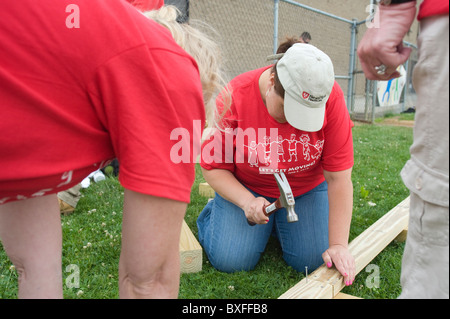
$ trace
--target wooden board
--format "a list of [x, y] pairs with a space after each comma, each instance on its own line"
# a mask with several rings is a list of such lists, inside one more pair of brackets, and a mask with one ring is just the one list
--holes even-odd
[[407, 240], [408, 228], [407, 226], [395, 239], [395, 241], [400, 242], [405, 242]]
[[358, 297], [357, 297], [347, 294], [341, 292], [337, 294], [333, 299], [363, 299]]
[[193, 273], [198, 272], [202, 270], [202, 248], [194, 235], [185, 221], [183, 219], [183, 223], [181, 232], [179, 249], [180, 251], [180, 263], [181, 273]]
[[333, 299], [334, 295], [333, 290], [333, 286], [326, 283], [315, 280], [312, 280], [308, 275], [308, 280], [304, 279], [297, 284], [277, 299]]
[[206, 183], [200, 183], [199, 186], [199, 193], [200, 195], [205, 197], [214, 198], [215, 196], [215, 192], [209, 184], [205, 182]]
[[364, 232], [349, 244], [349, 249], [355, 258], [357, 274], [363, 269], [391, 242], [407, 227], [409, 218], [409, 210], [410, 198], [408, 197], [400, 203], [371, 226]]
[[[409, 216], [409, 207], [410, 199], [408, 197], [367, 229], [349, 244], [349, 249], [355, 259], [356, 267], [356, 273], [358, 273], [363, 269], [391, 242], [404, 230], [407, 228]], [[328, 299], [333, 298], [338, 295], [345, 286], [343, 277], [334, 267], [330, 269], [324, 264], [317, 269], [296, 285], [280, 296], [279, 299]]]

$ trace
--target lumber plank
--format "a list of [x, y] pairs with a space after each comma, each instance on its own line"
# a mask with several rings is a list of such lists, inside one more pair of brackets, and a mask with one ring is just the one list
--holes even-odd
[[187, 224], [183, 219], [183, 221], [179, 245], [180, 257], [180, 265], [181, 273], [193, 273], [198, 272], [202, 270], [202, 248]]
[[215, 192], [209, 184], [205, 182], [206, 183], [200, 183], [199, 186], [199, 194], [202, 196], [210, 198], [214, 198], [215, 196]]
[[[410, 198], [408, 197], [373, 224], [349, 244], [349, 250], [355, 258], [356, 270], [357, 275], [363, 269], [391, 242], [407, 227], [409, 216], [409, 208]], [[310, 298], [323, 299], [327, 299], [334, 298], [345, 286], [343, 277], [334, 267], [330, 269], [324, 264], [308, 276], [308, 282], [304, 279], [279, 297], [279, 299], [306, 299]], [[317, 290], [322, 285], [328, 287], [326, 289]], [[331, 288], [331, 298], [329, 290]]]
[[304, 279], [297, 284], [281, 296], [279, 299], [333, 299], [333, 287], [326, 283], [315, 280], [308, 279], [308, 280]]
[[407, 238], [408, 231], [408, 227], [406, 227], [395, 239], [395, 241], [399, 242], [402, 243], [400, 242], [405, 242]]
[[333, 299], [362, 299], [362, 298], [347, 294], [341, 292], [337, 294]]
[[357, 274], [363, 269], [391, 242], [407, 227], [409, 218], [409, 210], [410, 198], [408, 197], [400, 203], [371, 226], [349, 244], [349, 249], [355, 258]]

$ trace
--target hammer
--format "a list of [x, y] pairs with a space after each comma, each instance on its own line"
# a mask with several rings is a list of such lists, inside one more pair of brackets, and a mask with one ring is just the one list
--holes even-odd
[[[263, 207], [264, 214], [268, 217], [280, 209], [284, 207], [287, 211], [287, 221], [290, 223], [298, 221], [298, 217], [294, 210], [295, 204], [295, 200], [290, 186], [288, 182], [286, 177], [283, 172], [275, 173], [274, 175], [280, 191], [280, 197], [273, 203]], [[248, 221], [249, 225], [253, 226], [257, 224]]]

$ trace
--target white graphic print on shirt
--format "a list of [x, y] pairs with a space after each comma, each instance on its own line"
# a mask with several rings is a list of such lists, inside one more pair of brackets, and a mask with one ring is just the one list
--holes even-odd
[[[271, 136], [264, 136], [261, 142], [258, 143], [254, 140], [250, 141], [249, 145], [244, 145], [247, 149], [247, 162], [250, 167], [259, 167], [261, 172], [272, 173], [273, 169], [277, 170], [278, 164], [283, 163], [282, 167], [286, 168], [284, 171], [295, 173], [306, 170], [316, 164], [322, 153], [323, 149], [324, 140], [317, 140], [313, 145], [308, 134], [303, 134], [298, 137], [292, 133], [289, 138], [285, 138], [281, 135], [277, 136], [276, 140], [271, 140]], [[269, 172], [266, 168], [270, 168]]]

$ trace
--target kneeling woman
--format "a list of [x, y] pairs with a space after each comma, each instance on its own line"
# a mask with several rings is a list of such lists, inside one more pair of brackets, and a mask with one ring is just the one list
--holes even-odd
[[[225, 272], [246, 271], [255, 267], [272, 233], [276, 235], [282, 247], [284, 261], [298, 271], [313, 270], [324, 262], [330, 267], [334, 266], [341, 272], [347, 285], [353, 282], [355, 275], [354, 260], [348, 250], [348, 239], [352, 213], [353, 195], [351, 176], [353, 161], [352, 123], [347, 110], [342, 90], [335, 81], [332, 62], [327, 55], [312, 45], [291, 42], [284, 56], [274, 65], [245, 73], [235, 78], [229, 85], [232, 100], [229, 108], [223, 107], [225, 98], [217, 100], [217, 112], [221, 115], [217, 130], [202, 145], [202, 171], [205, 179], [216, 192], [216, 197], [208, 203], [198, 218], [199, 239], [214, 267]], [[274, 201], [280, 195], [274, 176], [274, 172], [284, 172], [295, 196], [295, 210], [299, 218], [298, 222], [288, 224], [284, 208], [268, 218], [263, 212], [263, 207]], [[248, 222], [259, 224], [251, 227]]]

